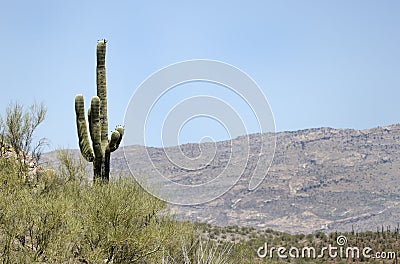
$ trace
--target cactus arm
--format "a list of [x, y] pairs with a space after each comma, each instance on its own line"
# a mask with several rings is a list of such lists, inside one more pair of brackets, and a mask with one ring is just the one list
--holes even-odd
[[117, 143], [119, 139], [121, 136], [118, 131], [116, 131], [116, 130], [112, 132], [109, 144], [109, 148], [110, 152], [112, 152], [116, 150], [117, 148]]
[[75, 107], [76, 117], [77, 129], [79, 141], [79, 145], [82, 156], [88, 161], [90, 162], [94, 160], [94, 154], [89, 142], [87, 130], [85, 117], [84, 110], [84, 99], [82, 95], [78, 94], [75, 98]]
[[124, 127], [122, 126], [118, 126], [116, 129], [116, 131], [118, 131], [120, 135], [120, 136], [116, 144], [116, 148], [118, 148], [122, 140], [122, 138], [124, 134]]
[[124, 133], [124, 128], [121, 126], [119, 126], [112, 132], [111, 137], [109, 144], [110, 153], [116, 150], [119, 146], [122, 139], [122, 137]]
[[105, 147], [108, 143], [108, 127], [107, 106], [107, 102], [106, 79], [105, 57], [106, 53], [106, 40], [99, 40], [97, 43], [96, 55], [97, 55], [96, 77], [97, 91], [97, 95], [100, 99], [100, 111], [101, 133], [101, 140], [104, 152]]
[[119, 145], [122, 139], [122, 137], [124, 133], [124, 127], [122, 126], [118, 126], [117, 128], [116, 126], [116, 131], [118, 131], [120, 135], [121, 135], [119, 139], [118, 144]]
[[91, 123], [92, 125], [91, 118], [91, 108], [89, 105], [88, 110], [88, 117], [89, 133], [90, 137], [92, 137], [92, 128]]
[[101, 137], [100, 110], [100, 100], [97, 96], [93, 96], [91, 102], [90, 121], [89, 119], [91, 130], [90, 132], [91, 136], [93, 148], [94, 154], [96, 160], [99, 156], [100, 158], [105, 155], [104, 154], [101, 145]]

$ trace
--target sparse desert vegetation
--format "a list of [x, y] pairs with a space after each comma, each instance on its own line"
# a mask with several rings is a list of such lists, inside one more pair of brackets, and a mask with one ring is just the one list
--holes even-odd
[[[93, 181], [91, 173], [87, 168], [87, 162], [81, 157], [68, 150], [58, 150], [56, 154], [58, 162], [53, 168], [45, 168], [37, 164], [41, 154], [40, 149], [44, 141], [40, 140], [35, 146], [33, 136], [36, 128], [44, 119], [46, 109], [42, 106], [32, 106], [26, 111], [18, 103], [7, 107], [6, 117], [1, 119], [0, 126], [1, 145], [0, 160], [0, 262], [5, 263], [184, 263], [210, 264], [215, 263], [344, 263], [351, 262], [396, 263], [400, 245], [400, 237], [399, 226], [379, 226], [376, 231], [359, 232], [355, 231], [305, 234], [293, 234], [267, 229], [234, 225], [222, 227], [208, 224], [179, 221], [171, 215], [165, 203], [147, 193], [133, 180], [121, 174], [113, 176], [112, 181]], [[281, 258], [276, 253], [261, 259], [256, 252], [267, 243], [271, 247], [299, 248], [312, 247], [319, 253], [323, 247], [338, 246], [338, 239], [341, 235], [347, 237], [346, 245], [360, 248], [371, 247], [371, 255], [378, 253], [386, 253], [386, 259], [367, 258], [361, 254], [357, 256], [332, 258], [326, 255], [320, 258]]]

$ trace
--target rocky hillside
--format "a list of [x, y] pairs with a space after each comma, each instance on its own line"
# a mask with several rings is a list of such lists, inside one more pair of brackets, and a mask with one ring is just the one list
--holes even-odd
[[[234, 225], [251, 226], [259, 228], [270, 228], [291, 233], [308, 233], [318, 231], [349, 231], [353, 225], [355, 230], [374, 230], [382, 225], [397, 226], [400, 218], [400, 124], [363, 130], [320, 128], [276, 133], [276, 150], [272, 165], [267, 176], [260, 186], [254, 191], [248, 191], [249, 174], [247, 169], [253, 166], [256, 160], [251, 159], [244, 172], [244, 176], [231, 190], [221, 197], [209, 203], [196, 206], [181, 206], [171, 205], [171, 209], [179, 218], [219, 225]], [[226, 166], [231, 148], [230, 141], [218, 143], [214, 159], [209, 165], [195, 171], [182, 169], [171, 163], [163, 149], [148, 148], [148, 152], [157, 169], [171, 179], [187, 183], [200, 183], [216, 177]], [[114, 173], [121, 172], [130, 173], [124, 158], [135, 161], [134, 172], [144, 176], [155, 169], [144, 164], [142, 156], [144, 148], [139, 146], [128, 146], [112, 154], [112, 169]], [[206, 151], [214, 145], [205, 143], [200, 146], [196, 144], [188, 144], [168, 149], [168, 155], [183, 153], [196, 156], [199, 150]], [[250, 135], [250, 157], [257, 156], [258, 135]], [[232, 144], [239, 147], [246, 144], [248, 137], [240, 137], [233, 140]], [[55, 153], [44, 154], [44, 160], [54, 162]], [[261, 168], [267, 169], [269, 164], [261, 164]]]

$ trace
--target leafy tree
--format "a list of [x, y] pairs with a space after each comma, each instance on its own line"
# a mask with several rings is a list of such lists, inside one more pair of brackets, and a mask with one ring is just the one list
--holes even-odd
[[35, 103], [30, 106], [26, 111], [21, 104], [17, 103], [10, 103], [6, 110], [6, 115], [5, 120], [1, 122], [0, 128], [2, 128], [2, 142], [11, 146], [18, 157], [20, 157], [21, 165], [26, 163], [29, 153], [36, 163], [38, 163], [41, 155], [42, 147], [46, 145], [47, 142], [45, 138], [41, 138], [36, 144], [33, 143], [34, 133], [37, 127], [44, 121], [47, 111], [47, 110], [43, 103], [39, 104]]

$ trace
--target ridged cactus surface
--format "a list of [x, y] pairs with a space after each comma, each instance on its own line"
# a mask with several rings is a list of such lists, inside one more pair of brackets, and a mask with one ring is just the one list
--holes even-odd
[[[82, 156], [89, 162], [93, 162], [94, 174], [94, 181], [100, 179], [104, 181], [109, 181], [110, 163], [110, 153], [118, 149], [124, 133], [124, 129], [122, 126], [118, 126], [112, 133], [109, 140], [108, 135], [107, 98], [106, 79], [105, 57], [106, 53], [106, 40], [99, 40], [97, 44], [97, 48], [96, 52], [97, 58], [96, 74], [97, 96], [92, 97], [90, 106], [88, 110], [88, 118], [87, 123], [85, 118], [84, 101], [83, 95], [79, 94], [75, 96], [75, 106], [77, 129], [79, 141], [79, 145]], [[88, 124], [91, 141], [92, 145], [90, 142], [86, 123]]]

